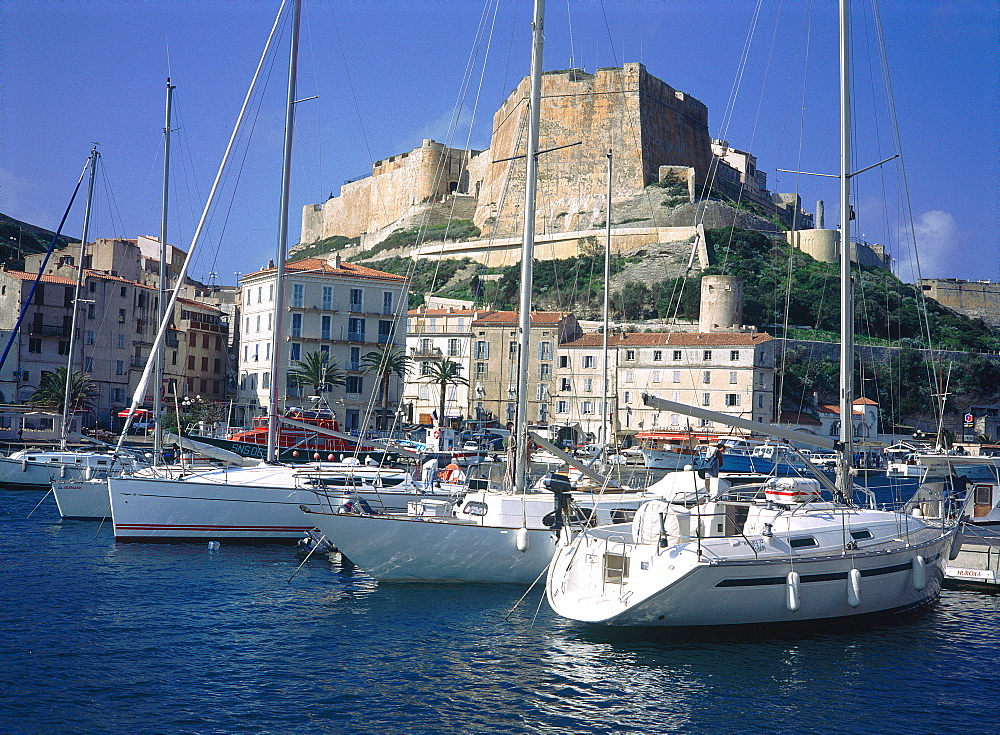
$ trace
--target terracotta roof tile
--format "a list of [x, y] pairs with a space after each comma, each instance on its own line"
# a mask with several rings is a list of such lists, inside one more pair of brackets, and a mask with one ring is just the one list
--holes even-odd
[[[623, 338], [620, 334], [609, 335], [609, 346], [619, 347], [666, 346], [689, 347], [731, 347], [756, 346], [772, 340], [770, 335], [763, 333], [678, 333], [639, 333], [629, 334]], [[599, 347], [603, 345], [603, 334], [586, 334], [574, 341], [564, 344], [563, 347]]]
[[[50, 283], [66, 285], [75, 285], [75, 280], [53, 275], [42, 275], [40, 279], [41, 283]], [[1, 272], [23, 281], [31, 281], [35, 280], [37, 274], [5, 269]]]
[[811, 415], [803, 413], [791, 411], [781, 411], [779, 419], [779, 424], [787, 424], [808, 425], [819, 426], [823, 424], [820, 421]]
[[[287, 262], [285, 266], [286, 272], [296, 272], [311, 271], [331, 275], [335, 275], [401, 282], [406, 282], [410, 280], [405, 277], [342, 261], [339, 268], [334, 267], [333, 263], [329, 260], [317, 258], [307, 258], [299, 260]], [[243, 279], [277, 270], [273, 267], [268, 267], [253, 273], [246, 274]]]
[[[520, 312], [512, 311], [494, 311], [485, 313], [474, 321], [472, 325], [485, 326], [493, 325], [514, 326], [519, 325]], [[534, 325], [557, 324], [565, 318], [573, 314], [571, 312], [532, 312], [530, 322]]]

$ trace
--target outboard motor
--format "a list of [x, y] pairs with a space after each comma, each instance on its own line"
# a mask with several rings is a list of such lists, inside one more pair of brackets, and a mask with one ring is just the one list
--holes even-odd
[[552, 531], [558, 534], [564, 526], [569, 511], [570, 495], [572, 488], [567, 474], [559, 472], [550, 472], [543, 479], [543, 486], [554, 494], [554, 519], [551, 527]]

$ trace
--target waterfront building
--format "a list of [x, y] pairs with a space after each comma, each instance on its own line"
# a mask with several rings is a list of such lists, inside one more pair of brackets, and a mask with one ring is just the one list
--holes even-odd
[[602, 386], [603, 364], [603, 334], [588, 334], [559, 346], [555, 370], [553, 434], [559, 441], [577, 444], [600, 440], [606, 415], [611, 437], [653, 430], [683, 432], [690, 428], [700, 433], [730, 433], [729, 427], [644, 406], [642, 393], [756, 421], [769, 422], [774, 414], [774, 342], [768, 334], [749, 332], [714, 332], [710, 333], [642, 333], [609, 335], [607, 404]]
[[[234, 423], [246, 425], [253, 416], [265, 415], [272, 390], [278, 390], [281, 407], [309, 405], [312, 388], [295, 385], [287, 379], [289, 368], [313, 352], [325, 353], [344, 375], [345, 383], [322, 395], [344, 430], [354, 431], [386, 425], [389, 417], [380, 415], [378, 403], [379, 376], [365, 373], [364, 355], [386, 346], [405, 350], [405, 327], [408, 280], [404, 277], [345, 262], [336, 256], [328, 260], [309, 258], [287, 263], [282, 326], [281, 363], [272, 385], [272, 352], [276, 269], [273, 264], [240, 278], [240, 342], [238, 358], [239, 398], [234, 409]], [[399, 404], [401, 379], [394, 376], [390, 379], [389, 404], [392, 413]]]

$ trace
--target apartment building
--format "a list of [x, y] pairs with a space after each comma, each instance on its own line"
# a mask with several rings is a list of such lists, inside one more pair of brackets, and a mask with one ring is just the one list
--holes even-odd
[[408, 326], [406, 340], [407, 354], [412, 361], [411, 369], [403, 390], [403, 402], [407, 420], [412, 423], [433, 424], [433, 413], [440, 408], [440, 387], [424, 379], [434, 362], [447, 360], [459, 364], [461, 376], [471, 382], [467, 385], [457, 384], [446, 387], [445, 419], [481, 418], [475, 415], [473, 399], [475, 391], [470, 379], [472, 367], [473, 342], [472, 323], [485, 311], [452, 307], [438, 308], [422, 307], [408, 312]]
[[643, 405], [642, 393], [758, 421], [770, 422], [774, 414], [774, 340], [764, 333], [717, 332], [709, 333], [642, 333], [609, 336], [607, 402], [603, 386], [604, 364], [603, 335], [590, 333], [560, 346], [557, 353], [552, 421], [553, 436], [561, 441], [577, 443], [600, 440], [606, 422], [614, 436], [631, 435], [645, 430], [684, 431], [689, 426], [703, 432], [729, 433], [728, 427], [674, 413], [663, 412]]
[[[272, 351], [276, 271], [274, 264], [240, 279], [241, 341], [238, 359], [239, 399], [233, 416], [238, 423], [247, 423], [252, 416], [266, 413], [272, 390], [279, 389], [279, 404], [297, 405], [309, 402], [310, 388], [302, 388], [288, 381], [288, 368], [313, 352], [326, 353], [345, 375], [345, 384], [323, 395], [343, 428], [353, 431], [385, 425], [391, 417], [382, 416], [378, 405], [379, 376], [365, 373], [364, 356], [387, 345], [405, 350], [406, 326], [407, 278], [343, 261], [337, 255], [329, 260], [310, 258], [286, 263], [285, 296], [282, 317], [282, 351], [276, 363], [277, 377], [272, 383]], [[401, 378], [390, 378], [389, 401], [390, 413], [394, 413], [401, 396]]]
[[[85, 425], [116, 428], [117, 412], [129, 405], [150, 354], [158, 327], [159, 290], [109, 273], [85, 270], [78, 310], [73, 370], [86, 372], [97, 389], [93, 414], [85, 419]], [[11, 382], [0, 381], [1, 401], [26, 402], [37, 388], [42, 373], [67, 366], [76, 280], [56, 275], [42, 275], [3, 374], [12, 378]], [[179, 398], [200, 393], [205, 401], [222, 400], [226, 397], [225, 373], [228, 349], [228, 325], [220, 308], [188, 299], [178, 299], [172, 326], [165, 336], [165, 361], [164, 396]], [[35, 274], [0, 270], [0, 325], [9, 334], [34, 282]], [[143, 405], [152, 406], [154, 385], [148, 384]], [[7, 365], [17, 365], [9, 373]]]
[[[517, 378], [519, 347], [519, 313], [512, 311], [494, 311], [480, 315], [471, 323], [471, 370], [468, 377], [472, 391], [472, 410], [476, 418], [494, 420], [504, 424], [515, 420], [517, 405]], [[544, 426], [552, 420], [556, 357], [557, 349], [564, 344], [583, 337], [583, 332], [574, 314], [566, 312], [532, 312], [531, 317], [527, 362], [528, 386], [527, 422]]]

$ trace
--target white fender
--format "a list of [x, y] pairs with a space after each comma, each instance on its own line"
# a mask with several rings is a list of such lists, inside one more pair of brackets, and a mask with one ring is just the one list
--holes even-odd
[[786, 580], [786, 605], [789, 610], [794, 612], [798, 610], [800, 605], [799, 594], [799, 575], [794, 571], [788, 573]]
[[26, 472], [27, 468], [27, 460], [28, 459], [24, 458], [21, 463], [21, 470], [22, 472]]
[[847, 598], [848, 604], [852, 607], [859, 607], [861, 599], [861, 592], [860, 588], [861, 584], [861, 572], [857, 569], [851, 569], [849, 573], [847, 589]]
[[64, 464], [60, 466], [60, 478], [65, 478], [66, 476], [66, 465]]
[[515, 533], [515, 545], [518, 550], [523, 553], [528, 549], [529, 543], [529, 537], [527, 527], [520, 527]]
[[922, 556], [918, 555], [912, 559], [912, 584], [914, 589], [919, 591], [924, 589], [926, 585], [926, 574], [925, 561]]

